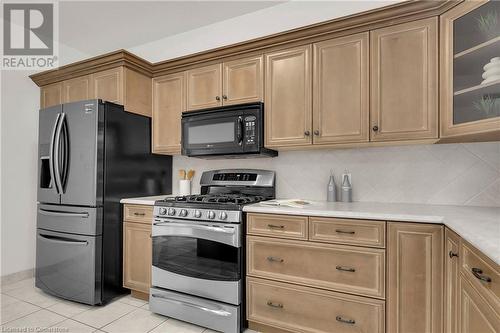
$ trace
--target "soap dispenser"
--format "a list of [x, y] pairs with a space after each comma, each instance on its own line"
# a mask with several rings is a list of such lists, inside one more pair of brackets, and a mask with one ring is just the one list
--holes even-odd
[[327, 186], [327, 201], [330, 202], [335, 202], [336, 200], [336, 186], [334, 178], [333, 170], [331, 170], [331, 172], [329, 182]]
[[342, 177], [341, 200], [343, 202], [352, 202], [352, 189], [351, 174], [346, 170]]

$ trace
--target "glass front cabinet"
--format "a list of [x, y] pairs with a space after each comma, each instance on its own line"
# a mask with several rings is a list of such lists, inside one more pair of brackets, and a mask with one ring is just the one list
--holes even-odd
[[446, 141], [476, 140], [481, 141], [500, 140], [500, 1], [466, 1], [458, 5], [441, 16], [441, 58], [440, 69], [441, 73], [440, 106], [440, 120], [441, 140]]

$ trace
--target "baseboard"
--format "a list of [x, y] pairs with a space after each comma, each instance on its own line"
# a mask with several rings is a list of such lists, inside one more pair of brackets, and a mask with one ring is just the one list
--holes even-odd
[[14, 273], [2, 276], [0, 276], [0, 286], [4, 287], [5, 286], [25, 279], [34, 277], [34, 268], [33, 268], [31, 269], [30, 269]]

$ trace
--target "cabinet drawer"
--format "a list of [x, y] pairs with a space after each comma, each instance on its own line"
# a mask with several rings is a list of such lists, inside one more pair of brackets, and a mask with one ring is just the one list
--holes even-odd
[[288, 240], [269, 239], [261, 237], [250, 236], [247, 238], [248, 250], [247, 271], [249, 275], [334, 290], [381, 298], [385, 297], [385, 251], [381, 249], [373, 249], [339, 245], [321, 244]]
[[485, 298], [489, 299], [491, 303], [496, 305], [500, 310], [500, 270], [499, 265], [496, 264], [477, 250], [465, 242], [462, 242], [460, 254], [461, 260], [461, 269], [463, 273], [475, 286], [478, 290]]
[[311, 217], [309, 223], [309, 239], [313, 241], [369, 246], [378, 247], [385, 247], [385, 221], [363, 221], [346, 219], [330, 218]]
[[385, 332], [384, 317], [384, 301], [321, 290], [254, 278], [247, 278], [247, 320], [294, 332], [334, 332], [338, 333], [345, 332], [361, 332], [370, 333]]
[[247, 234], [263, 235], [282, 238], [299, 239], [307, 240], [307, 225], [308, 217], [304, 216], [281, 215], [265, 214], [248, 214], [247, 221]]
[[153, 216], [153, 206], [145, 205], [133, 205], [126, 204], [124, 207], [124, 219], [125, 221], [151, 224]]

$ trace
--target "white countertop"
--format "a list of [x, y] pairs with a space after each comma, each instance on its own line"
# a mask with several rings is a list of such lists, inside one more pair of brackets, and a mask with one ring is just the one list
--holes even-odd
[[129, 204], [148, 205], [154, 205], [155, 201], [157, 200], [161, 200], [167, 197], [172, 197], [176, 195], [167, 194], [163, 195], [151, 196], [144, 197], [126, 198], [121, 198], [120, 203], [125, 204]]
[[355, 202], [351, 203], [308, 201], [312, 203], [302, 208], [292, 208], [284, 206], [272, 206], [260, 204], [248, 205], [244, 207], [244, 212], [284, 214], [361, 219], [366, 219], [424, 223], [433, 223], [444, 224], [500, 265], [500, 208], [456, 206], [415, 204]]

